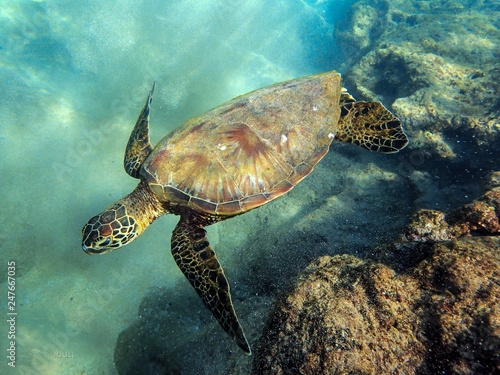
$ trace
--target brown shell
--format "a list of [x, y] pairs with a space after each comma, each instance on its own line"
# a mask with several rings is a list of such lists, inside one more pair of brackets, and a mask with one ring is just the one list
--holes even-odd
[[219, 215], [236, 215], [250, 210], [268, 202], [287, 192], [311, 172], [314, 167], [327, 152], [336, 131], [340, 113], [339, 102], [341, 93], [340, 74], [331, 72], [280, 83], [257, 90], [236, 98], [198, 117], [191, 119], [162, 139], [145, 161], [141, 173], [161, 200], [187, 206], [204, 213]]

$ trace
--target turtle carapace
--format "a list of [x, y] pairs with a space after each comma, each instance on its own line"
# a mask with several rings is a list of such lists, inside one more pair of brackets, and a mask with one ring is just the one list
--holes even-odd
[[153, 149], [149, 137], [149, 114], [154, 84], [132, 132], [125, 153], [124, 165], [127, 173], [140, 181], [134, 191], [89, 220], [83, 229], [83, 249], [90, 254], [98, 254], [118, 248], [134, 240], [156, 219], [165, 214], [179, 215], [180, 219], [172, 234], [171, 251], [178, 266], [222, 327], [247, 354], [251, 351], [233, 307], [228, 282], [206, 235], [205, 226], [242, 214], [269, 202], [286, 193], [307, 176], [328, 151], [333, 140], [352, 143], [370, 150], [386, 153], [396, 152], [405, 147], [408, 141], [399, 120], [379, 102], [357, 102], [342, 89], [340, 73], [330, 72], [271, 85], [236, 98], [200, 116], [190, 120], [166, 136]]

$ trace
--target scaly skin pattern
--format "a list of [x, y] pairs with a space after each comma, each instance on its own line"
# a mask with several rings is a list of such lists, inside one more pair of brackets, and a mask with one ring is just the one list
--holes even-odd
[[336, 136], [336, 140], [356, 145], [367, 149], [373, 151], [384, 153], [393, 153], [397, 152], [406, 146], [408, 142], [408, 138], [404, 132], [399, 120], [379, 102], [354, 102], [341, 105], [341, 115]]

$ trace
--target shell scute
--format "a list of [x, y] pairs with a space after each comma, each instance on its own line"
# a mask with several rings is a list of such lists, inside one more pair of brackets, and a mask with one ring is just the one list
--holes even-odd
[[334, 71], [265, 87], [234, 99], [202, 115], [187, 122], [161, 140], [143, 164], [141, 173], [160, 199], [191, 207], [196, 210], [210, 214], [235, 215], [257, 207], [287, 192], [308, 174], [326, 153], [332, 140], [331, 134], [335, 134], [340, 114], [339, 102], [341, 93], [340, 75]]

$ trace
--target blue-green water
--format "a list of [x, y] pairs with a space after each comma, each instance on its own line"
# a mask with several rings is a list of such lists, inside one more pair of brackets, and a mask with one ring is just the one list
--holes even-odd
[[[139, 318], [142, 298], [157, 294], [170, 303], [165, 320], [172, 327], [161, 327], [162, 342], [174, 351], [178, 373], [229, 373], [230, 368], [249, 374], [252, 361], [237, 350], [201, 304], [170, 257], [170, 234], [178, 219], [170, 215], [151, 226], [141, 238], [123, 249], [96, 258], [85, 255], [81, 248], [81, 227], [92, 216], [133, 189], [137, 183], [123, 171], [122, 160], [126, 142], [153, 80], [157, 83], [151, 116], [152, 143], [156, 142], [182, 122], [242, 93], [279, 81], [335, 69], [348, 71], [361, 57], [346, 48], [351, 43], [335, 32], [353, 27], [347, 22], [351, 1], [182, 0], [178, 1], [52, 1], [0, 1], [0, 112], [1, 198], [0, 253], [1, 297], [0, 372], [7, 374], [116, 374], [114, 354], [118, 335]], [[346, 145], [337, 146], [337, 153], [326, 158], [306, 181], [280, 200], [248, 214], [209, 228], [209, 237], [230, 280], [237, 310], [254, 343], [272, 297], [311, 260], [320, 255], [347, 251], [365, 254], [370, 246], [396, 236], [415, 207], [447, 208], [471, 199], [476, 187], [469, 179], [439, 184], [434, 177], [442, 172], [429, 166], [428, 161], [440, 157], [424, 148], [435, 142], [451, 143], [430, 135], [404, 154], [393, 156], [374, 155]], [[15, 369], [5, 356], [11, 340], [7, 336], [7, 270], [9, 260], [15, 262], [16, 344]], [[498, 21], [477, 36], [476, 54], [489, 49], [498, 60]], [[487, 58], [469, 62], [468, 69], [482, 70]], [[265, 305], [254, 320], [248, 317], [257, 303]], [[422, 18], [408, 19], [400, 25], [407, 30]], [[439, 44], [439, 38], [431, 31], [422, 37]], [[368, 54], [372, 47], [360, 43], [359, 53]], [[402, 11], [380, 21], [394, 23]], [[457, 8], [441, 6], [438, 12], [457, 12]], [[363, 35], [363, 19], [353, 29]], [[154, 368], [145, 364], [144, 373], [155, 373]], [[225, 342], [223, 349], [213, 348], [214, 343]], [[180, 354], [184, 346], [195, 355]], [[226, 351], [214, 355], [207, 347]], [[425, 192], [414, 191], [428, 184]], [[492, 3], [489, 12], [499, 11]], [[487, 159], [485, 172], [493, 162]]]

